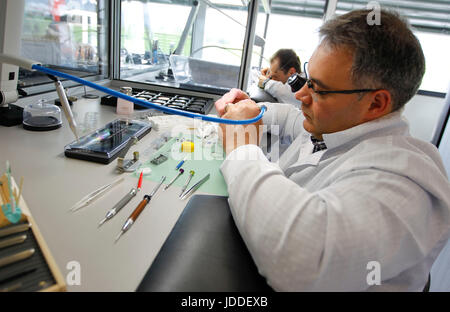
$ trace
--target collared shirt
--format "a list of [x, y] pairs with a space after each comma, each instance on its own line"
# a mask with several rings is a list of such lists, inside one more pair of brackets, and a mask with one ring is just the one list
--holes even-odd
[[230, 207], [237, 226], [260, 272], [276, 291], [421, 291], [426, 283], [432, 264], [450, 236], [450, 187], [439, 153], [433, 145], [409, 136], [408, 125], [399, 112], [335, 133], [322, 135], [327, 149], [314, 153], [310, 135], [302, 127], [303, 116], [296, 110], [285, 105], [267, 104], [268, 110], [264, 117], [264, 124], [278, 124], [280, 136], [291, 136], [293, 141], [290, 147], [282, 154], [277, 163], [269, 162], [257, 145], [241, 146], [229, 154], [222, 165], [221, 169], [228, 187]]
[[316, 138], [312, 135], [311, 136], [311, 142], [312, 142], [314, 147], [313, 149], [313, 153], [323, 150], [325, 150], [327, 148], [326, 145], [323, 140], [320, 140]]
[[279, 102], [279, 103], [283, 103], [292, 104], [295, 108], [300, 108], [301, 104], [301, 101], [300, 101], [295, 98], [295, 94], [296, 93], [292, 92], [290, 85], [286, 83], [283, 84], [281, 81], [270, 80], [265, 83], [264, 90], [271, 95], [276, 98]]

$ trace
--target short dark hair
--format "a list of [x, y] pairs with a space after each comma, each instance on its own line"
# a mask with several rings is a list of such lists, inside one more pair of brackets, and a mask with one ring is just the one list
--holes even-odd
[[388, 90], [391, 94], [393, 106], [392, 111], [396, 111], [405, 105], [416, 93], [421, 83], [425, 70], [425, 58], [420, 43], [409, 28], [409, 24], [396, 11], [380, 10], [380, 25], [369, 25], [367, 16], [373, 10], [355, 10], [326, 22], [320, 29], [321, 44], [326, 44], [332, 47], [337, 47], [343, 45], [353, 51], [352, 82], [359, 88], [380, 88]]
[[300, 59], [299, 58], [295, 52], [291, 49], [280, 49], [271, 57], [270, 62], [272, 63], [275, 59], [279, 59], [279, 68], [285, 73], [287, 73], [290, 68], [294, 67], [297, 73], [301, 73]]

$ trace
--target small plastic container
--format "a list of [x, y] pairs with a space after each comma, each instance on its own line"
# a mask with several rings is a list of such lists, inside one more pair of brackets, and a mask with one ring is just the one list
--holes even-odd
[[[120, 98], [118, 98], [117, 101], [116, 113], [120, 115], [124, 115], [129, 116], [134, 112], [134, 103]], [[119, 92], [126, 94], [130, 96], [132, 95], [132, 88], [130, 87], [121, 87]]]
[[56, 129], [61, 127], [62, 123], [61, 118], [61, 112], [60, 108], [53, 104], [47, 103], [42, 99], [40, 99], [37, 104], [30, 104], [25, 107], [23, 113], [23, 128], [27, 130], [36, 131], [47, 131]]

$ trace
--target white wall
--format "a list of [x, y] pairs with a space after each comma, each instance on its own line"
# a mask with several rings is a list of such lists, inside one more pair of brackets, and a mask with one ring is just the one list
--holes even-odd
[[416, 95], [406, 104], [405, 108], [404, 115], [410, 123], [410, 132], [412, 136], [427, 141], [431, 140], [434, 129], [444, 105], [444, 98], [431, 97], [431, 96]]

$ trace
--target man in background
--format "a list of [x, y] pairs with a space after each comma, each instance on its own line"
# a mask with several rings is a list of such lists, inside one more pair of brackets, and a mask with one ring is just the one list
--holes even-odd
[[296, 53], [291, 49], [280, 49], [270, 58], [270, 68], [265, 68], [261, 70], [261, 75], [259, 78], [258, 86], [265, 91], [278, 100], [279, 103], [286, 103], [291, 104], [298, 108], [301, 106], [301, 102], [295, 98], [295, 94], [292, 92], [291, 88], [287, 83], [288, 78], [295, 73], [301, 73], [301, 65], [300, 60]]

